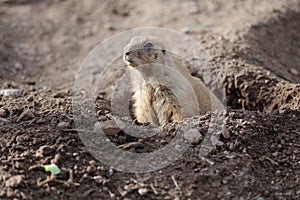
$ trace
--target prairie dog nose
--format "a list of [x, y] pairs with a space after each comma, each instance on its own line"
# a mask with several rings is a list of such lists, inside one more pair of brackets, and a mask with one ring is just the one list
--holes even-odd
[[126, 52], [124, 58], [126, 61], [130, 61], [131, 59], [130, 52]]

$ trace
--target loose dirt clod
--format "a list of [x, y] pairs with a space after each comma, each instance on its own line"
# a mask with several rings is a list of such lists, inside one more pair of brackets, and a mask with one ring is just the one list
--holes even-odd
[[38, 149], [36, 153], [36, 157], [42, 157], [52, 154], [54, 152], [54, 148], [50, 146], [45, 145], [43, 146], [42, 146]]
[[57, 128], [60, 129], [70, 129], [71, 128], [71, 124], [68, 122], [60, 122], [57, 124]]
[[184, 133], [184, 137], [188, 140], [193, 144], [198, 144], [203, 138], [203, 137], [199, 131], [200, 130], [195, 129], [191, 129], [189, 130]]

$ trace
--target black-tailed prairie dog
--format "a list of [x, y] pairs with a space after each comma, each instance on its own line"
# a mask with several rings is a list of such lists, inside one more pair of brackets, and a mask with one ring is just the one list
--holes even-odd
[[138, 37], [133, 37], [124, 49], [123, 59], [127, 65], [130, 71], [131, 80], [131, 84], [133, 91], [133, 112], [138, 122], [144, 123], [147, 122], [160, 125], [170, 122], [177, 122], [186, 117], [190, 117], [195, 115], [204, 114], [212, 109], [212, 102], [210, 93], [208, 89], [200, 79], [192, 76], [180, 58], [175, 56], [170, 52], [168, 52], [163, 44], [158, 38], [149, 36], [140, 36]]

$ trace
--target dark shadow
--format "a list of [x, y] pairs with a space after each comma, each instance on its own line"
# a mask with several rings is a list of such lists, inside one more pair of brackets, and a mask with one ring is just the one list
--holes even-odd
[[286, 80], [296, 83], [300, 83], [300, 17], [300, 13], [292, 10], [287, 10], [286, 12], [279, 15], [279, 17], [273, 18], [266, 22], [253, 25], [245, 36], [245, 41], [249, 45], [238, 53], [246, 62], [267, 68], [269, 70], [278, 76]]

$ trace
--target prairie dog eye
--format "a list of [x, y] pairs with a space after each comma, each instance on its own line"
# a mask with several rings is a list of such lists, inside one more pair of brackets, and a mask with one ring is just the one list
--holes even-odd
[[144, 50], [147, 50], [154, 47], [152, 43], [151, 42], [147, 42], [143, 47]]

